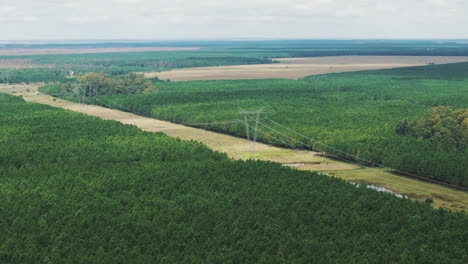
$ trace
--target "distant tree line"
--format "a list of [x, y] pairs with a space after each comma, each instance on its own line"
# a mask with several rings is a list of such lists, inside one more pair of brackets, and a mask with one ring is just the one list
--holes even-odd
[[111, 76], [107, 75], [103, 72], [90, 72], [78, 77], [76, 82], [71, 82], [55, 85], [56, 94], [75, 94], [88, 97], [93, 96], [119, 94], [140, 94], [146, 92], [154, 92], [155, 88], [152, 83], [152, 81], [146, 79], [143, 74], [132, 73], [120, 76]]

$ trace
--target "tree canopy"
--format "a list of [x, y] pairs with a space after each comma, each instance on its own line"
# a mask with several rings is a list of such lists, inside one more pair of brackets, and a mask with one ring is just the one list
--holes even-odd
[[464, 264], [468, 262], [468, 218], [466, 214], [434, 209], [428, 204], [396, 197], [361, 186], [357, 187], [342, 180], [311, 172], [294, 170], [274, 163], [257, 161], [235, 161], [196, 142], [171, 138], [161, 133], [144, 132], [135, 127], [34, 103], [25, 103], [21, 98], [0, 94], [0, 263], [302, 263], [444, 263]]
[[449, 147], [463, 149], [468, 148], [468, 109], [454, 109], [450, 106], [438, 106], [429, 110], [425, 116], [415, 120], [410, 120], [406, 119], [398, 123], [396, 130], [397, 133], [404, 135], [409, 135], [424, 139], [428, 139], [443, 148]]

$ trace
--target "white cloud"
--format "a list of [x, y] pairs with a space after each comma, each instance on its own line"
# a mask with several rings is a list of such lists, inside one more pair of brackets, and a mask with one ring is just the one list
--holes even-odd
[[196, 1], [182, 0], [72, 0], [0, 0], [0, 25], [1, 39], [119, 38], [148, 38], [152, 39], [183, 38], [226, 38], [233, 37], [266, 38], [380, 38], [384, 37], [403, 38], [468, 38], [468, 17], [468, 0], [395, 0], [391, 1], [385, 0], [200, 0]]

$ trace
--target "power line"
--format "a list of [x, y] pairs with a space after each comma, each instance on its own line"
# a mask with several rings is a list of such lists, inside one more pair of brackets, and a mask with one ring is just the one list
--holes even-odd
[[282, 125], [275, 121], [267, 118], [267, 120], [268, 120], [286, 129], [291, 132], [295, 133], [295, 134], [314, 142], [320, 145], [324, 146], [328, 148], [336, 151], [347, 155], [366, 162], [372, 164], [377, 165], [379, 164], [368, 160], [367, 160], [360, 158], [357, 156], [343, 151], [335, 148], [326, 144], [319, 142], [315, 140], [291, 129], [283, 125]]
[[[285, 145], [289, 146], [294, 149], [296, 148], [296, 147], [284, 141], [283, 140], [273, 136], [265, 133], [260, 130], [257, 131], [262, 134], [266, 137], [269, 137], [281, 142], [282, 143]], [[242, 122], [244, 121], [238, 120], [238, 122], [240, 122], [248, 126], [250, 126], [249, 124]]]
[[[426, 178], [410, 173], [397, 169], [386, 166], [383, 165], [378, 163], [373, 162], [371, 163], [376, 164], [380, 167], [384, 169], [388, 169], [395, 172], [398, 172], [404, 175], [410, 176], [417, 179], [427, 182], [429, 182], [457, 189], [465, 190], [466, 192], [466, 188], [446, 183], [431, 179]], [[329, 154], [328, 155], [344, 161], [364, 167], [370, 170], [375, 170], [373, 171], [381, 172], [380, 171], [370, 167], [348, 160], [332, 154], [328, 153]], [[274, 130], [281, 134], [296, 141], [301, 142], [282, 133], [276, 130]], [[411, 188], [415, 188], [417, 189], [424, 190], [423, 189], [412, 186], [404, 185]], [[301, 143], [311, 148], [315, 148], [303, 142]], [[345, 152], [343, 152], [351, 156], [356, 156]], [[314, 141], [313, 140], [307, 137], [305, 137], [312, 141]], [[323, 151], [319, 149], [321, 151], [325, 153], [327, 153], [328, 152]], [[290, 131], [294, 132], [296, 131], [294, 131], [290, 129]], [[266, 125], [262, 123], [264, 127]], [[269, 120], [274, 122], [274, 121], [269, 119]], [[288, 127], [283, 126], [286, 128]], [[317, 149], [319, 148], [314, 147]], [[401, 184], [401, 182], [398, 183]]]
[[[326, 153], [326, 152], [315, 147], [313, 147], [303, 142], [296, 139], [290, 137], [274, 129], [267, 126], [263, 123], [259, 121], [259, 114], [264, 113], [262, 109], [255, 111], [242, 111], [239, 113], [244, 114], [244, 121], [238, 120], [234, 120], [215, 122], [194, 123], [190, 124], [180, 123], [183, 125], [191, 126], [207, 125], [222, 125], [239, 123], [243, 123], [246, 127], [247, 139], [252, 142], [250, 139], [250, 129], [251, 127], [248, 123], [249, 119], [248, 115], [255, 114], [256, 116], [256, 124], [254, 130], [254, 142], [255, 144], [257, 139], [258, 125], [260, 124], [280, 134], [298, 142], [313, 149], [315, 148], [321, 152]], [[113, 108], [113, 107], [103, 102], [101, 99], [104, 99], [119, 108], [135, 114], [151, 118], [159, 119], [157, 117], [138, 112], [128, 108], [120, 104], [114, 102], [106, 98], [100, 98], [94, 97], [93, 99], [99, 102], [108, 107]], [[331, 156], [343, 161], [351, 163], [356, 165], [363, 166], [359, 164], [329, 153], [327, 154]], [[251, 143], [250, 148], [251, 157], [253, 157], [254, 149]], [[293, 148], [297, 148], [287, 143], [282, 140], [279, 141]], [[278, 141], [279, 139], [272, 136], [270, 136]], [[269, 120], [274, 122], [273, 120], [266, 118]], [[261, 132], [262, 134], [266, 135], [265, 133]]]
[[[359, 166], [360, 166], [364, 167], [369, 168], [365, 166], [360, 164], [346, 159], [339, 156], [328, 153], [326, 151], [313, 147], [308, 144], [296, 139], [289, 136], [279, 131], [268, 126], [263, 123], [259, 123], [263, 126], [266, 127], [272, 131], [277, 133], [288, 138], [304, 145], [313, 149], [315, 149], [323, 153], [327, 153], [328, 155], [340, 160]], [[297, 149], [297, 147], [287, 144], [288, 145], [295, 149]]]
[[[270, 121], [290, 131], [307, 139], [316, 143], [324, 146], [329, 148], [347, 155], [356, 159], [356, 160], [360, 160], [377, 166], [383, 168], [392, 170], [396, 172], [397, 172], [418, 178], [423, 178], [423, 177], [407, 172], [401, 170], [386, 166], [382, 164], [375, 162], [370, 161], [359, 157], [353, 154], [348, 153], [344, 151], [337, 149], [326, 144], [321, 143], [297, 132], [293, 130], [270, 119], [267, 119]], [[315, 148], [307, 144], [303, 144], [309, 147], [313, 148]]]
[[[252, 111], [247, 111], [243, 110], [239, 113], [244, 115], [244, 123], [246, 126], [246, 132], [247, 138], [250, 142], [249, 146], [251, 158], [253, 158], [255, 150], [255, 146], [257, 139], [257, 134], [260, 116], [260, 114], [264, 113], [262, 108], [258, 110]], [[254, 130], [253, 141], [251, 141], [250, 136], [250, 125], [249, 127], [248, 123], [250, 120], [252, 115], [256, 116], [255, 117], [255, 125]]]
[[[372, 170], [378, 172], [383, 172], [378, 170], [336, 155], [332, 154], [294, 138], [291, 137], [269, 126], [262, 122], [260, 122], [258, 117], [255, 118], [256, 124], [253, 128], [255, 133], [254, 135], [256, 140], [256, 133], [260, 133], [276, 140], [280, 141], [284, 144], [289, 146], [294, 149], [298, 148], [288, 143], [283, 140], [263, 132], [258, 129], [258, 126], [261, 125], [266, 128], [283, 136], [299, 143], [312, 149], [315, 149], [339, 160]], [[376, 165], [384, 169], [388, 169], [394, 171], [417, 178], [422, 180], [444, 185], [449, 187], [460, 188], [457, 186], [450, 185], [434, 180], [428, 179], [397, 169], [385, 166], [381, 164], [363, 159], [357, 156], [332, 147], [326, 144], [316, 141], [273, 120], [267, 118], [267, 120], [292, 132], [300, 136], [316, 143], [337, 151], [365, 162]], [[188, 124], [181, 123], [179, 124], [189, 126], [206, 125], [221, 125], [243, 123], [248, 129], [249, 132], [252, 127], [247, 122], [240, 120], [230, 120], [226, 121], [196, 123]], [[113, 104], [132, 113], [146, 117], [158, 119], [157, 117], [137, 112], [124, 106], [114, 102], [106, 98], [100, 98], [94, 97], [93, 99], [100, 102], [105, 106], [112, 108], [114, 108], [103, 102], [99, 99], [104, 99]], [[416, 187], [403, 184], [400, 182], [398, 183], [413, 188], [421, 189]], [[256, 111], [250, 111], [258, 115], [264, 112], [256, 113], [261, 110]], [[71, 93], [62, 93], [66, 95]], [[251, 157], [254, 155], [251, 151]], [[248, 117], [246, 121], [250, 121]]]
[[[118, 107], [118, 108], [126, 110], [126, 112], [129, 112], [138, 115], [146, 117], [156, 119], [160, 119], [156, 117], [151, 115], [150, 115], [138, 112], [128, 108], [120, 104], [114, 102], [106, 98], [101, 98], [95, 97], [91, 98], [93, 99], [100, 102], [101, 103], [105, 106], [111, 108], [115, 108], [103, 102], [102, 99], [105, 99], [106, 101], [111, 103]], [[182, 125], [190, 126], [211, 125], [222, 125], [239, 123], [239, 121], [237, 120], [229, 120], [225, 121], [210, 122], [198, 123], [192, 123], [188, 124], [184, 123], [179, 123]]]
[[[331, 154], [328, 153], [328, 155], [338, 159], [355, 165], [361, 167], [363, 167], [369, 170], [375, 171], [381, 173], [382, 171], [373, 168], [354, 162], [335, 155]], [[312, 148], [313, 147], [309, 145], [296, 139], [290, 137], [274, 129], [270, 128], [270, 130], [274, 131], [286, 137], [301, 143], [307, 146]], [[399, 184], [413, 189], [426, 190], [417, 187], [408, 185], [401, 182], [396, 182]], [[414, 176], [423, 179], [421, 180], [425, 180], [427, 179], [418, 176]], [[295, 149], [297, 149], [297, 148], [286, 143], [288, 145]], [[387, 167], [383, 167], [388, 169], [395, 170], [395, 169]], [[316, 149], [322, 152], [326, 153], [325, 151], [318, 149]], [[260, 123], [264, 126], [268, 128], [269, 127], [262, 123]], [[260, 131], [261, 133], [266, 135], [266, 134]], [[433, 182], [437, 183], [439, 182], [435, 181]], [[409, 174], [407, 174], [411, 176], [413, 175]]]

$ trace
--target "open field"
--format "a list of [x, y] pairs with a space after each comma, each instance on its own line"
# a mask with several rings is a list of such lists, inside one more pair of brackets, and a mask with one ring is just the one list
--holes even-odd
[[22, 48], [17, 49], [13, 48], [0, 48], [0, 56], [13, 56], [36, 55], [59, 54], [80, 54], [103, 53], [135, 52], [160, 51], [190, 51], [199, 50], [199, 47], [118, 47], [94, 48], [91, 47], [87, 48], [32, 48], [28, 49]]
[[[465, 192], [390, 174], [382, 170], [368, 169], [319, 156], [314, 152], [285, 149], [258, 143], [255, 147], [256, 153], [255, 158], [287, 164], [302, 164], [296, 168], [307, 170], [315, 170], [341, 178], [358, 182], [363, 182], [386, 188], [394, 192], [423, 201], [427, 198], [433, 198], [433, 206], [456, 210], [468, 210], [468, 194]], [[171, 136], [189, 140], [195, 140], [203, 143], [215, 150], [227, 153], [232, 159], [250, 159], [250, 142], [244, 139], [217, 133], [144, 117], [129, 113], [92, 105], [82, 105], [41, 94], [37, 92], [38, 85], [0, 85], [0, 91], [23, 96], [24, 100], [50, 105], [99, 117], [105, 119], [116, 120], [125, 124], [132, 124], [146, 131], [161, 132]]]
[[157, 77], [163, 80], [181, 81], [198, 80], [248, 79], [274, 79], [278, 78], [297, 79], [310, 75], [331, 73], [395, 68], [425, 65], [430, 64], [441, 64], [461, 62], [468, 62], [468, 56], [368, 56], [335, 56], [331, 57], [297, 58], [289, 58], [273, 59], [281, 63], [275, 64], [243, 65], [231, 66], [199, 67], [195, 68], [177, 69], [162, 72], [144, 73], [147, 78]]
[[[401, 67], [431, 63], [443, 63], [464, 61], [468, 53], [468, 45], [462, 44], [430, 42], [422, 42], [324, 41], [306, 40], [302, 41], [237, 41], [233, 42], [217, 41], [142, 43], [128, 43], [124, 44], [112, 43], [67, 45], [53, 44], [21, 45], [0, 45], [0, 59], [5, 60], [26, 59], [31, 60], [28, 66], [45, 65], [44, 68], [54, 64], [54, 69], [38, 68], [30, 68], [10, 62], [2, 63], [12, 65], [13, 70], [9, 71], [8, 78], [0, 78], [0, 83], [65, 82], [70, 69], [77, 75], [89, 72], [102, 72], [116, 76], [133, 72], [162, 73], [161, 78], [177, 80], [287, 78], [295, 79], [314, 74], [348, 71]], [[300, 58], [284, 62], [288, 65], [275, 64], [273, 60], [282, 60], [279, 58]], [[166, 72], [182, 68], [193, 68], [185, 71]], [[257, 65], [221, 68], [217, 66], [234, 66], [237, 65]], [[61, 54], [76, 51], [80, 54]], [[6, 71], [0, 67], [0, 76]], [[1, 57], [2, 52], [12, 53]], [[196, 68], [194, 67], [215, 67], [213, 68]], [[149, 76], [158, 76], [158, 74], [149, 74]], [[299, 59], [307, 57], [312, 59]], [[32, 53], [37, 55], [25, 55]]]

